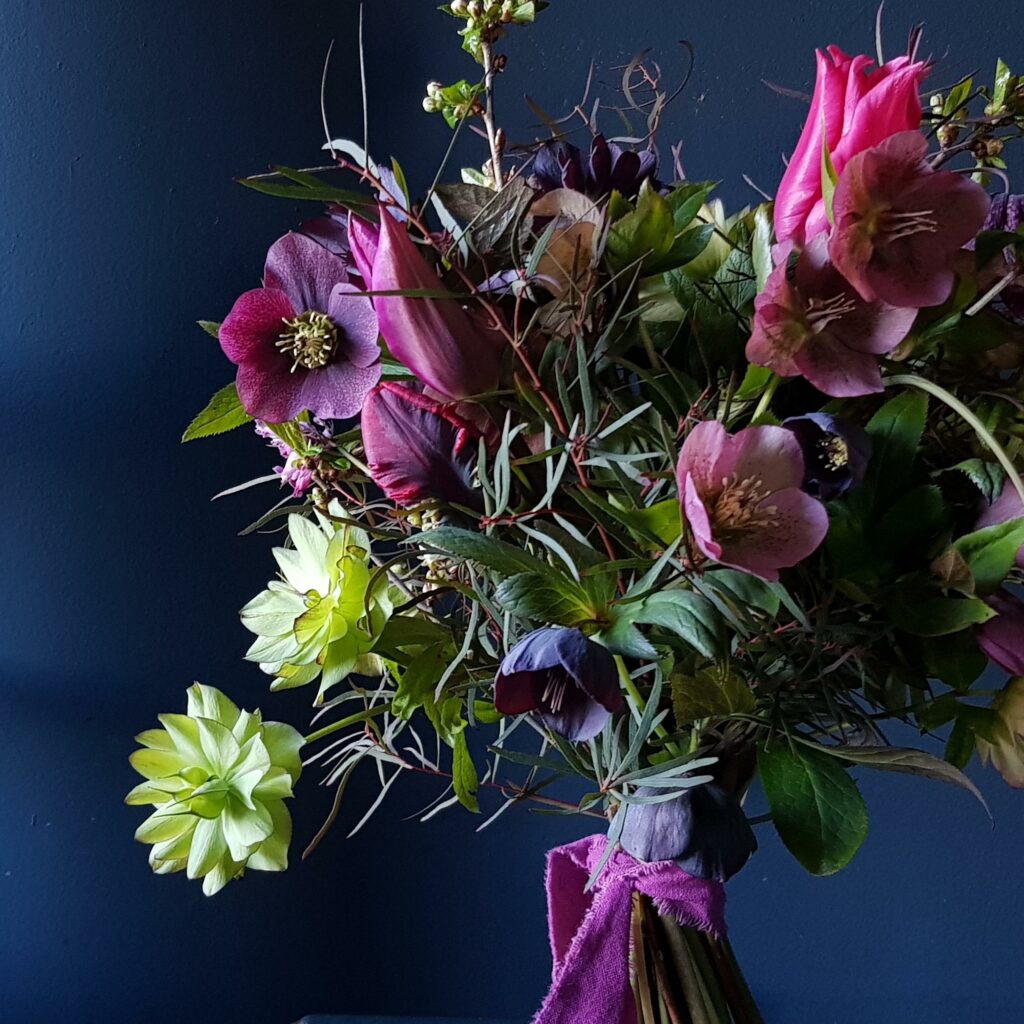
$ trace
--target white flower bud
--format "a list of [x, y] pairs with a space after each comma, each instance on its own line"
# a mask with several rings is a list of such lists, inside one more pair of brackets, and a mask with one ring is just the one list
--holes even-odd
[[459, 16], [465, 16], [467, 12], [468, 0], [451, 0], [450, 7], [453, 14]]

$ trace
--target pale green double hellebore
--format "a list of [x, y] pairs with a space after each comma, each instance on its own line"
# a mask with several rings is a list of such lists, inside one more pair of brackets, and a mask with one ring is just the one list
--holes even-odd
[[[275, 548], [273, 552], [283, 578], [269, 583], [267, 588], [240, 611], [242, 624], [258, 637], [245, 656], [275, 678], [271, 690], [299, 687], [322, 677], [316, 703], [320, 705], [327, 690], [351, 674], [378, 675], [383, 671], [379, 659], [370, 652], [393, 610], [386, 574], [380, 573], [371, 591], [370, 541], [365, 531], [348, 525], [340, 525], [317, 513], [318, 523], [299, 515], [289, 515], [288, 530], [294, 548]], [[340, 515], [340, 509], [334, 504], [330, 512]]]
[[137, 830], [135, 839], [152, 846], [149, 859], [154, 872], [162, 874], [186, 870], [190, 879], [203, 878], [203, 892], [210, 897], [248, 868], [282, 872], [287, 866], [287, 852], [291, 837], [291, 819], [283, 799], [293, 796], [292, 788], [301, 771], [300, 749], [305, 738], [288, 724], [262, 721], [260, 712], [243, 712], [218, 689], [196, 683], [189, 689], [187, 714], [159, 715], [163, 729], [146, 730], [135, 738], [144, 746], [130, 756], [131, 765], [146, 779], [125, 797], [129, 805], [156, 805], [156, 809]]

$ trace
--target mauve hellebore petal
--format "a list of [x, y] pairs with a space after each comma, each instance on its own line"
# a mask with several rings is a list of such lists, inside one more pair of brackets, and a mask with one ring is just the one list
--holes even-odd
[[377, 320], [369, 299], [350, 284], [343, 260], [303, 234], [289, 233], [271, 246], [265, 263], [264, 286], [241, 295], [219, 329], [219, 340], [224, 353], [238, 366], [237, 385], [240, 402], [249, 414], [268, 422], [285, 422], [307, 409], [319, 418], [347, 418], [357, 414], [369, 390], [379, 381], [380, 373]]
[[472, 487], [472, 475], [476, 460], [479, 432], [447, 406], [424, 395], [409, 385], [385, 382], [372, 391], [363, 409], [361, 427], [367, 461], [373, 479], [388, 496], [404, 507], [410, 507], [431, 499], [481, 508], [480, 492]]
[[816, 550], [828, 531], [828, 517], [823, 504], [801, 490], [806, 470], [799, 442], [790, 431], [776, 426], [748, 427], [730, 436], [719, 421], [705, 421], [693, 428], [684, 442], [676, 470], [683, 509], [697, 546], [708, 558], [774, 582], [779, 579], [779, 569], [797, 564]]
[[526, 636], [505, 656], [495, 680], [495, 704], [498, 711], [507, 715], [535, 712], [551, 730], [573, 742], [590, 740], [601, 731], [612, 713], [621, 709], [623, 703], [614, 658], [604, 647], [590, 640], [578, 628], [544, 627]]
[[812, 103], [799, 142], [790, 159], [775, 200], [774, 215], [776, 235], [780, 243], [791, 239], [800, 244], [828, 227], [822, 194], [822, 156], [824, 135], [836, 172], [840, 174], [851, 157], [897, 132], [918, 128], [921, 122], [920, 85], [927, 72], [927, 65], [902, 56], [877, 68], [868, 56], [849, 57], [837, 45], [817, 52], [817, 78]]
[[756, 298], [752, 334], [745, 351], [748, 359], [783, 376], [802, 375], [818, 389], [833, 397], [855, 397], [884, 390], [877, 356], [890, 352], [904, 339], [915, 321], [916, 311], [863, 300], [828, 259], [828, 237], [822, 232], [795, 258], [789, 243], [779, 247], [779, 263], [769, 276], [763, 291]]
[[803, 488], [808, 494], [826, 501], [840, 496], [863, 480], [872, 451], [871, 438], [859, 426], [825, 413], [811, 413], [786, 419], [782, 425], [796, 436], [804, 455], [805, 469]]
[[881, 301], [894, 306], [918, 308], [939, 305], [947, 299], [955, 282], [954, 261], [959, 251], [980, 232], [991, 203], [983, 188], [963, 175], [933, 170], [926, 161], [928, 142], [920, 131], [908, 131], [895, 134], [878, 145], [854, 156], [839, 177], [833, 203], [835, 226], [829, 241], [829, 256], [839, 271], [866, 301]]
[[996, 616], [978, 627], [976, 636], [979, 646], [989, 659], [1002, 669], [1014, 676], [1024, 676], [1024, 602], [1007, 590], [1002, 590], [986, 599], [987, 603], [997, 612]]
[[[742, 868], [757, 849], [756, 838], [741, 806], [735, 798], [713, 783], [686, 788], [676, 799], [657, 803], [627, 805], [620, 842], [623, 848], [638, 860], [649, 863], [672, 860], [685, 872], [696, 877], [725, 882]], [[661, 796], [665, 790], [639, 788], [636, 796]]]
[[[497, 385], [501, 354], [501, 338], [455, 299], [435, 299], [398, 295], [373, 295], [373, 301], [382, 334], [392, 355], [413, 371], [420, 380], [443, 395], [458, 400], [491, 390]], [[353, 216], [349, 230], [353, 258], [369, 292], [414, 291], [439, 291], [443, 286], [434, 270], [422, 256], [403, 225], [381, 208], [378, 228]]]

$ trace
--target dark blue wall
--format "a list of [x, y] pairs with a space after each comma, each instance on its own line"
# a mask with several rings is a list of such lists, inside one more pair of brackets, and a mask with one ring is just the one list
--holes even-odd
[[[541, 887], [543, 850], [578, 834], [577, 823], [513, 813], [479, 837], [467, 815], [420, 825], [402, 819], [430, 798], [433, 787], [410, 783], [353, 842], [336, 829], [313, 859], [281, 876], [252, 875], [210, 901], [182, 878], [153, 877], [131, 834], [141, 815], [119, 803], [134, 779], [127, 762], [132, 734], [179, 705], [192, 678], [221, 686], [241, 702], [303, 725], [308, 694], [270, 697], [260, 672], [240, 659], [248, 640], [235, 614], [270, 572], [269, 540], [234, 536], [272, 494], [208, 503], [216, 490], [266, 471], [266, 453], [248, 432], [180, 449], [177, 435], [230, 371], [215, 345], [191, 324], [198, 317], [221, 318], [239, 292], [256, 284], [266, 247], [299, 212], [231, 185], [231, 178], [274, 162], [318, 162], [320, 66], [329, 38], [338, 38], [329, 107], [337, 134], [359, 134], [353, 3], [328, 0], [80, 3], [63, 0], [4, 0], [0, 6], [0, 372], [4, 408], [0, 617], [0, 1018], [16, 1022], [286, 1022], [314, 1010], [527, 1017], [542, 993], [548, 970]], [[730, 889], [733, 937], [773, 1024], [1017, 1020], [1024, 990], [1020, 964], [1022, 797], [983, 776], [998, 824], [994, 832], [967, 795], [913, 780], [865, 778], [875, 829], [850, 871], [830, 881], [807, 878], [766, 833], [762, 853]], [[830, 6], [792, 0], [694, 5], [667, 0], [558, 0], [536, 29], [518, 36], [502, 105], [510, 111], [527, 90], [554, 111], [576, 98], [592, 54], [607, 68], [645, 47], [685, 37], [696, 44], [699, 66], [663, 137], [683, 137], [690, 176], [725, 178], [721, 192], [733, 205], [753, 199], [741, 173], [772, 189], [804, 115], [801, 106], [766, 89], [762, 78], [807, 90], [813, 75], [812, 47], [835, 40], [849, 49], [871, 49], [874, 1]], [[447, 142], [443, 126], [418, 112], [424, 81], [471, 72], [430, 2], [369, 3], [367, 33], [374, 152], [397, 152], [421, 189]], [[1024, 64], [1024, 29], [1010, 12], [966, 19], [960, 0], [889, 0], [888, 22], [896, 51], [910, 22], [927, 17], [938, 85], [1002, 56]], [[330, 797], [310, 770], [297, 801], [297, 845], [315, 831]], [[352, 793], [349, 821], [372, 792]]]

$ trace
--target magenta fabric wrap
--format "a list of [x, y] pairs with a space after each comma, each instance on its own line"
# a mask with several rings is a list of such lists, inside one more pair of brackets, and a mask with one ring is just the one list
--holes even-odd
[[601, 833], [549, 851], [546, 882], [553, 969], [552, 986], [532, 1024], [636, 1024], [636, 1011], [631, 989], [629, 960], [631, 933], [632, 893], [637, 890], [651, 898], [660, 914], [675, 918], [680, 924], [724, 936], [725, 889], [721, 883], [689, 876], [672, 861], [641, 863], [622, 850], [615, 850], [590, 893], [585, 891], [586, 881], [605, 853], [607, 838]]

